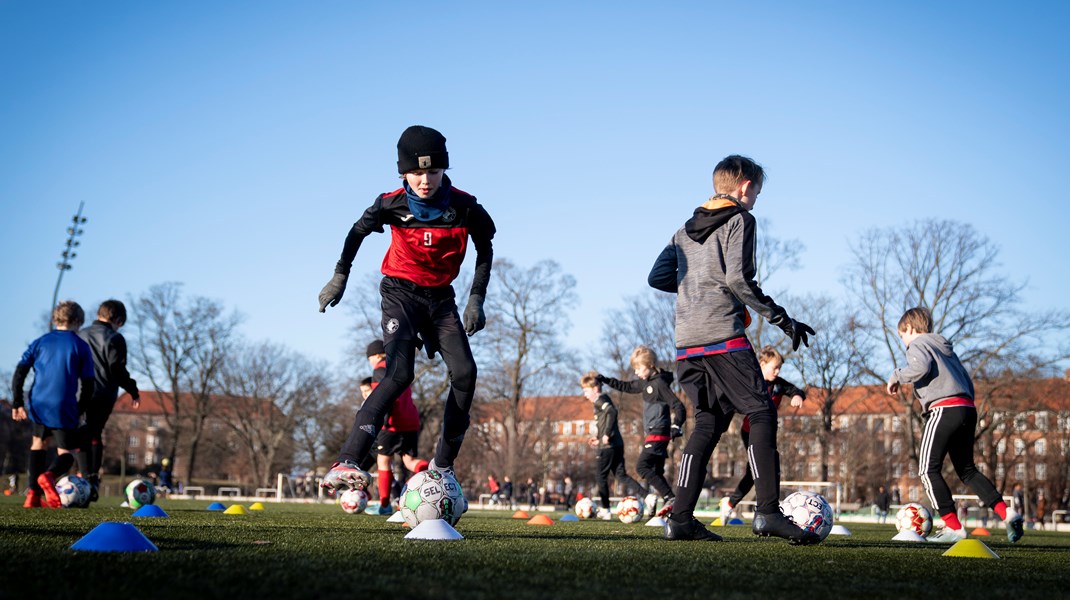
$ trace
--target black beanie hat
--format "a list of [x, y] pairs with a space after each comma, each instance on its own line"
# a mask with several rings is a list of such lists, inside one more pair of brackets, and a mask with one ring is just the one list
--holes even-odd
[[385, 354], [385, 347], [383, 341], [378, 339], [368, 344], [366, 352], [366, 356], [370, 357], [381, 354]]
[[428, 127], [416, 125], [408, 128], [403, 132], [397, 144], [398, 152], [398, 173], [402, 174], [419, 169], [449, 169], [449, 159], [446, 147], [446, 139], [440, 132]]

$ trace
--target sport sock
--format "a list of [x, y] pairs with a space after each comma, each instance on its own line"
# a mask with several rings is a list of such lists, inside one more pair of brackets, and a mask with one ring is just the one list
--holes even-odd
[[993, 509], [1001, 519], [1005, 521], [1007, 519], [1007, 515], [1008, 507], [1004, 501], [1000, 501], [993, 505]]
[[380, 500], [381, 504], [389, 504], [390, 492], [393, 480], [392, 475], [390, 470], [378, 470], [378, 484]]
[[44, 493], [37, 482], [37, 478], [46, 471], [47, 451], [43, 450], [30, 450], [29, 473], [29, 489], [33, 490], [39, 494]]
[[960, 530], [963, 528], [955, 513], [953, 512], [941, 516], [946, 526], [954, 530]]
[[424, 460], [420, 460], [415, 466], [414, 473], [419, 473], [423, 471], [428, 469], [429, 462]]
[[74, 461], [74, 455], [70, 453], [58, 454], [48, 469], [54, 476], [57, 479], [68, 473], [73, 465]]

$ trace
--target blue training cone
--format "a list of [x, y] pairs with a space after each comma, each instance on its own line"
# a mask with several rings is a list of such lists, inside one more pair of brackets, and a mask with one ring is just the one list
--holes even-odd
[[219, 502], [212, 502], [207, 508], [207, 510], [212, 511], [222, 511], [226, 510], [226, 506]]
[[125, 522], [103, 522], [71, 546], [71, 550], [105, 552], [155, 552], [159, 549], [133, 525]]
[[566, 514], [559, 519], [559, 522], [578, 522], [579, 520], [578, 516], [570, 513]]
[[155, 505], [146, 505], [132, 513], [132, 517], [161, 517], [165, 518], [169, 516], [163, 509]]

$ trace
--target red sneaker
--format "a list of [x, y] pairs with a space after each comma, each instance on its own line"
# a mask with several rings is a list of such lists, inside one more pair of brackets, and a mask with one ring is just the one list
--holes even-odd
[[27, 491], [26, 496], [23, 508], [37, 508], [41, 507], [41, 499], [39, 493], [31, 489]]
[[55, 487], [55, 477], [50, 471], [46, 471], [39, 476], [37, 480], [38, 485], [41, 487], [44, 494], [44, 499], [41, 505], [57, 509], [62, 507], [62, 503]]

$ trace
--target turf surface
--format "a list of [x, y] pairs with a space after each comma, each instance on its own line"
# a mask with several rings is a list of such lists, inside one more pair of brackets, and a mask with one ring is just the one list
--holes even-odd
[[[503, 512], [470, 512], [457, 524], [464, 541], [405, 541], [403, 527], [374, 515], [346, 515], [337, 506], [268, 504], [266, 510], [241, 516], [205, 511], [208, 502], [160, 500], [169, 518], [133, 518], [129, 509], [105, 506], [116, 499], [105, 499], [89, 510], [22, 509], [18, 498], [0, 497], [0, 598], [264, 598], [373, 597], [377, 600], [408, 598], [493, 598], [499, 600], [575, 598], [785, 597], [922, 598], [1053, 598], [1070, 594], [1070, 533], [1029, 531], [1019, 544], [1009, 545], [999, 529], [983, 541], [1002, 558], [991, 560], [942, 557], [948, 545], [891, 542], [894, 526], [845, 523], [854, 536], [832, 536], [817, 547], [794, 547], [780, 540], [756, 538], [745, 525], [713, 528], [725, 537], [724, 543], [665, 542], [659, 528], [599, 521], [532, 526]], [[104, 520], [132, 522], [160, 549], [154, 553], [103, 553], [70, 551], [71, 545]]]

